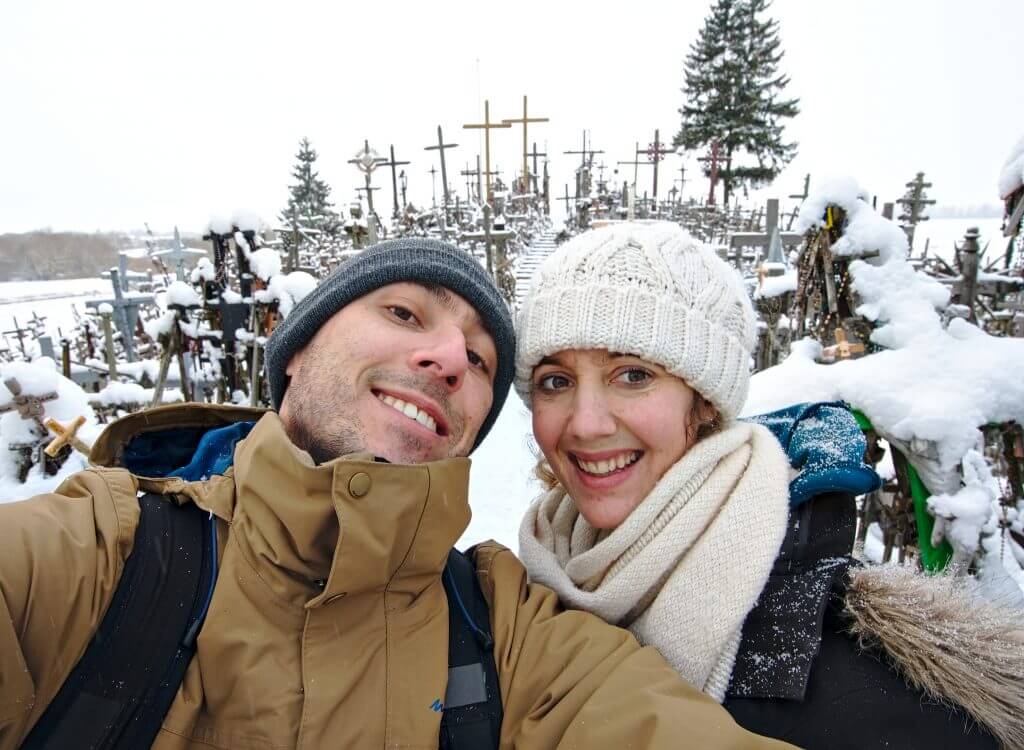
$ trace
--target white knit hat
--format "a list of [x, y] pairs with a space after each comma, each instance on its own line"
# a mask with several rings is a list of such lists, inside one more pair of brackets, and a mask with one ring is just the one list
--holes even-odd
[[713, 403], [727, 420], [737, 416], [746, 400], [749, 384], [749, 359], [756, 342], [756, 317], [739, 275], [713, 252], [672, 223], [620, 223], [585, 232], [556, 250], [538, 269], [518, 317], [515, 388], [529, 407], [532, 370], [544, 356], [570, 349], [598, 349], [631, 354], [663, 366]]

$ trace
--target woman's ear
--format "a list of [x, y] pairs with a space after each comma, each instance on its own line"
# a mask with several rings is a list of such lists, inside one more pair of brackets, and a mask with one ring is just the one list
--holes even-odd
[[721, 415], [717, 408], [708, 400], [700, 394], [696, 394], [687, 427], [687, 441], [690, 445], [716, 432], [721, 425]]

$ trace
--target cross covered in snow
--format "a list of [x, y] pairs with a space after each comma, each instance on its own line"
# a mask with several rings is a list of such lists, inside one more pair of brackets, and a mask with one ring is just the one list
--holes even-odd
[[122, 335], [122, 341], [128, 361], [133, 362], [137, 359], [134, 348], [134, 335], [138, 321], [139, 309], [142, 305], [154, 304], [154, 297], [150, 294], [133, 293], [127, 297], [123, 293], [118, 269], [112, 268], [109, 273], [114, 294], [113, 299], [100, 299], [87, 301], [86, 306], [98, 311], [105, 304], [111, 306], [114, 323]]
[[57, 392], [49, 392], [39, 395], [22, 394], [22, 386], [16, 378], [10, 377], [4, 380], [4, 384], [13, 396], [12, 400], [6, 404], [0, 405], [0, 413], [4, 413], [17, 410], [22, 419], [35, 421], [43, 435], [46, 431], [45, 426], [42, 420], [44, 409], [43, 402], [54, 400], [58, 398]]

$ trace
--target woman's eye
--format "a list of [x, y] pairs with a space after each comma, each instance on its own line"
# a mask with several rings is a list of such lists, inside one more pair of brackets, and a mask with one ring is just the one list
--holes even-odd
[[570, 381], [566, 376], [558, 374], [551, 374], [540, 378], [536, 383], [536, 388], [543, 391], [556, 391], [569, 387]]
[[619, 374], [618, 379], [622, 382], [629, 385], [636, 385], [648, 383], [652, 378], [651, 373], [641, 368], [630, 368]]

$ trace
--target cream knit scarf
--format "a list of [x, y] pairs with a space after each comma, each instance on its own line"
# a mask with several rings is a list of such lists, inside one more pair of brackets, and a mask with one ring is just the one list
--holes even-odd
[[589, 611], [612, 623], [629, 629], [642, 644], [655, 646], [683, 678], [720, 702], [724, 700], [745, 620], [765, 584], [785, 534], [788, 510], [789, 463], [772, 433], [762, 426], [737, 422], [695, 444], [667, 472], [638, 507], [613, 532], [600, 532], [589, 525], [560, 486], [540, 497], [529, 509], [520, 527], [520, 554], [532, 579], [555, 590], [566, 607]]

